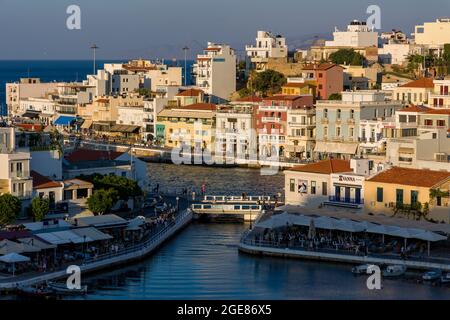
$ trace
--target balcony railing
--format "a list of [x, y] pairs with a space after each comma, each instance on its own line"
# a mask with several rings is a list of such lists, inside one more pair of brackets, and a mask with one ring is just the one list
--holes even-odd
[[281, 122], [281, 118], [275, 117], [262, 117], [262, 122]]
[[364, 199], [356, 199], [343, 197], [329, 196], [329, 202], [344, 203], [353, 204], [357, 204], [361, 205], [364, 204]]

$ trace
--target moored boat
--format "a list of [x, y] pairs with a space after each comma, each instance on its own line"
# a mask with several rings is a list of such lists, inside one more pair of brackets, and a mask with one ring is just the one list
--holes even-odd
[[425, 272], [422, 276], [422, 280], [427, 281], [434, 281], [440, 279], [442, 275], [442, 271], [438, 269], [434, 269], [436, 270], [432, 270]]
[[83, 295], [87, 293], [87, 285], [80, 286], [82, 287], [78, 289], [74, 288], [75, 289], [69, 289], [66, 284], [62, 283], [50, 282], [48, 284], [47, 282], [47, 287], [55, 293], [57, 294], [66, 295]]
[[441, 277], [441, 283], [446, 284], [450, 283], [450, 273], [445, 273], [447, 274], [443, 274]]
[[383, 276], [386, 277], [398, 277], [404, 275], [407, 269], [408, 268], [404, 265], [389, 265], [383, 272]]
[[372, 265], [368, 264], [362, 264], [364, 265], [359, 265], [352, 268], [352, 273], [356, 275], [367, 274], [367, 272], [368, 268]]

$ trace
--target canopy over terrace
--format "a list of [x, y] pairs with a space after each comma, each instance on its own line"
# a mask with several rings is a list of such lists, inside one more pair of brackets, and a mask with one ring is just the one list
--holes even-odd
[[58, 245], [68, 244], [72, 243], [75, 244], [86, 243], [95, 241], [95, 240], [87, 236], [80, 236], [80, 235], [68, 230], [64, 231], [60, 231], [52, 232], [38, 234], [35, 236], [51, 244]]
[[450, 235], [450, 224], [434, 223], [423, 221], [419, 221], [398, 217], [393, 217], [381, 215], [375, 215], [357, 214], [343, 210], [335, 211], [328, 209], [330, 208], [320, 209], [312, 209], [291, 205], [286, 205], [275, 208], [279, 211], [297, 214], [301, 214], [311, 216], [320, 216], [349, 219], [355, 221], [366, 223], [373, 223], [378, 225], [391, 226], [395, 226], [405, 228], [413, 228]]
[[19, 243], [5, 239], [5, 240], [0, 241], [0, 254], [4, 255], [12, 253], [32, 253], [42, 251], [39, 247], [23, 243]]
[[447, 237], [435, 233], [430, 231], [417, 228], [406, 228], [402, 227], [377, 224], [365, 221], [363, 222], [345, 218], [341, 219], [332, 217], [310, 215], [297, 215], [284, 212], [282, 214], [270, 216], [272, 217], [255, 225], [256, 228], [274, 229], [288, 225], [293, 225], [310, 226], [307, 222], [313, 220], [315, 228], [329, 230], [333, 230], [354, 233], [363, 232], [387, 235], [408, 239], [415, 239], [433, 242], [447, 240]]

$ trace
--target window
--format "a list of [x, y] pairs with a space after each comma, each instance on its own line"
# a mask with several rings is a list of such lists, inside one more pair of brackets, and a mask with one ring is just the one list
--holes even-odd
[[324, 137], [328, 137], [328, 127], [324, 127]]
[[349, 137], [353, 137], [354, 135], [354, 128], [352, 127], [350, 128], [349, 129]]
[[417, 204], [418, 200], [418, 191], [414, 190], [411, 190], [411, 205], [413, 205]]
[[295, 192], [295, 179], [290, 179], [290, 192]]
[[350, 119], [354, 119], [354, 111], [352, 108], [350, 111]]
[[403, 204], [403, 189], [396, 189], [396, 203], [399, 204]]
[[322, 194], [323, 196], [327, 196], [327, 182], [322, 182]]
[[326, 120], [328, 117], [328, 109], [324, 109], [323, 114], [323, 116]]
[[341, 109], [337, 109], [337, 119], [341, 119]]
[[320, 72], [318, 75], [319, 78], [322, 78], [323, 76], [322, 72], [321, 74]]
[[440, 127], [445, 127], [445, 120], [437, 120], [437, 126]]
[[379, 187], [377, 187], [377, 202], [383, 202], [383, 188]]
[[336, 136], [339, 137], [341, 136], [341, 127], [336, 127]]
[[316, 194], [316, 181], [311, 181], [311, 194]]

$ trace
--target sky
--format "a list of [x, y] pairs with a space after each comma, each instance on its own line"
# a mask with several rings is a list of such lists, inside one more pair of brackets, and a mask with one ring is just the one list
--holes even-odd
[[[335, 26], [342, 29], [353, 19], [366, 20], [369, 16], [366, 12], [368, 5], [378, 5], [381, 9], [381, 31], [400, 29], [408, 34], [413, 33], [414, 25], [450, 15], [450, 1], [445, 0], [231, 0], [0, 0], [0, 59], [25, 60], [68, 59], [92, 59], [92, 53], [89, 48], [93, 42], [99, 46], [97, 53], [98, 59], [159, 58], [183, 58], [183, 53], [181, 48], [186, 45], [190, 48], [188, 57], [192, 58], [206, 46], [207, 41], [231, 44], [237, 51], [238, 55], [243, 56], [245, 44], [254, 44], [257, 30], [265, 30], [286, 36], [291, 49], [302, 45], [306, 39], [321, 38], [330, 38]], [[81, 10], [81, 30], [69, 30], [66, 26], [66, 21], [69, 17], [66, 11], [69, 5], [78, 5]]]

